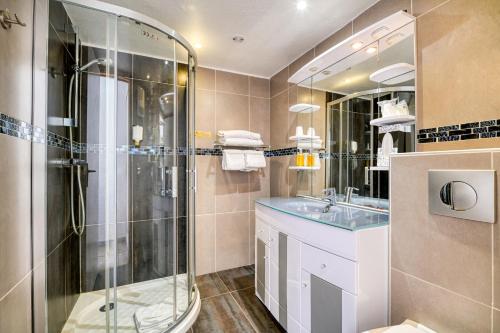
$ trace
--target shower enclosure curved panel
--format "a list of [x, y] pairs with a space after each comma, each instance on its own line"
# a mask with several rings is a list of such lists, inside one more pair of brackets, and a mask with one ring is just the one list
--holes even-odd
[[[51, 168], [61, 168], [59, 174], [68, 183], [69, 201], [61, 212], [71, 227], [69, 236], [76, 250], [67, 252], [68, 259], [62, 270], [55, 266], [47, 268], [47, 319], [49, 332], [185, 332], [199, 313], [200, 301], [194, 281], [194, 205], [195, 177], [194, 152], [194, 77], [197, 57], [190, 45], [177, 33], [159, 22], [124, 8], [91, 0], [64, 0], [51, 3], [50, 9], [66, 15], [74, 43], [66, 43], [62, 49], [69, 53], [65, 71], [68, 82], [60, 92], [49, 83], [49, 95], [63, 94], [67, 107], [62, 120], [48, 127], [68, 142], [64, 156], [58, 163], [50, 163]], [[57, 301], [57, 282], [70, 276], [75, 289], [69, 297], [65, 294], [63, 312]], [[48, 191], [57, 190], [48, 174]], [[52, 225], [48, 225], [47, 239], [51, 238]]]

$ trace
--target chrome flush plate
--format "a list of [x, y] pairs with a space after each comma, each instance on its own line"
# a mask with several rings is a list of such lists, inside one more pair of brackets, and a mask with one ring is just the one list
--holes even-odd
[[428, 170], [428, 185], [429, 213], [434, 214], [441, 215], [490, 223], [495, 223], [495, 170]]

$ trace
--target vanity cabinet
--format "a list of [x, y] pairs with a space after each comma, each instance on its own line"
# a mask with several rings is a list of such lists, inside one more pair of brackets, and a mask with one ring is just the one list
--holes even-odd
[[356, 230], [348, 230], [291, 215], [256, 203], [256, 295], [288, 333], [353, 333], [384, 326], [388, 323], [388, 225]]

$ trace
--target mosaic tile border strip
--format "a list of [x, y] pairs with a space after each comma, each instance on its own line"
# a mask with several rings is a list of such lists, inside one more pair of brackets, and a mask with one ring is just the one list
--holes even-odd
[[451, 125], [431, 128], [419, 129], [417, 137], [419, 143], [427, 143], [442, 142], [466, 140], [488, 138], [500, 137], [500, 119], [495, 120], [490, 120], [467, 123], [456, 125]]
[[37, 143], [45, 143], [45, 137], [43, 129], [38, 127], [35, 127], [28, 123], [6, 115], [0, 112], [0, 134], [3, 134], [29, 141]]

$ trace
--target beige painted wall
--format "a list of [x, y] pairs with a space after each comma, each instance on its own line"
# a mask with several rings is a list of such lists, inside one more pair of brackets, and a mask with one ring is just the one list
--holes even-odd
[[[473, 150], [466, 152], [421, 153], [399, 155], [391, 159], [391, 316], [393, 324], [398, 324], [408, 317], [442, 333], [500, 332], [500, 217], [497, 213], [497, 223], [490, 224], [428, 214], [428, 197], [427, 174], [429, 169], [495, 169], [497, 174], [497, 189], [500, 184], [500, 150], [491, 151]], [[497, 193], [496, 210], [500, 209], [500, 198]]]
[[[196, 156], [198, 188], [196, 200], [196, 274], [199, 275], [236, 267], [253, 264], [254, 260], [254, 200], [259, 197], [269, 196], [269, 183], [270, 175], [269, 166], [261, 171], [248, 173], [235, 171], [223, 171], [221, 167], [221, 156]], [[217, 130], [226, 129], [245, 129], [261, 133], [266, 144], [270, 144], [270, 101], [269, 97], [270, 85], [269, 80], [203, 68], [199, 68], [197, 73], [196, 92], [196, 130], [209, 132], [213, 135], [208, 138], [197, 138], [196, 145], [200, 148], [212, 148]]]

